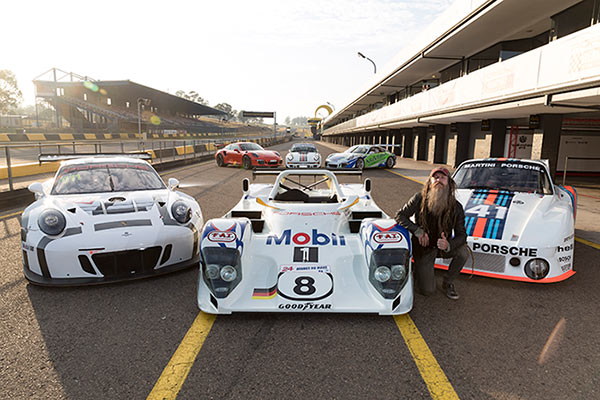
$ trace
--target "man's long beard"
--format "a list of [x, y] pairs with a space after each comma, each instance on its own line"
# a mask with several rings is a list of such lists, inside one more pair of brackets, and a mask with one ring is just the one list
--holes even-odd
[[447, 207], [448, 199], [448, 187], [442, 184], [438, 183], [433, 185], [430, 190], [427, 196], [427, 208], [433, 215], [440, 216], [443, 214]]

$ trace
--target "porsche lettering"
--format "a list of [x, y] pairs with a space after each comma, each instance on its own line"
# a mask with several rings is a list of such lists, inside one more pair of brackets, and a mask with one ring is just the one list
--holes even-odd
[[292, 235], [291, 229], [287, 229], [282, 232], [280, 236], [274, 235], [267, 236], [266, 244], [269, 245], [275, 244], [276, 245], [290, 245], [293, 241], [293, 244], [302, 246], [310, 244], [315, 245], [320, 245], [322, 246], [330, 244], [333, 246], [346, 246], [345, 236], [341, 235], [337, 235], [333, 233], [329, 236], [323, 233], [319, 233], [317, 229], [312, 229], [312, 235], [302, 232], [296, 233]]
[[475, 251], [505, 255], [509, 254], [515, 256], [520, 256], [533, 257], [537, 256], [537, 249], [533, 248], [525, 248], [502, 245], [489, 244], [485, 243], [476, 243], [472, 243], [472, 249]]

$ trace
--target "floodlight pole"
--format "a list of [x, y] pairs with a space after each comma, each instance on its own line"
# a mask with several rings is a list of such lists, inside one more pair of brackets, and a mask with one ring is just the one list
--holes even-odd
[[275, 139], [277, 135], [276, 132], [276, 112], [274, 112], [273, 115], [273, 120], [274, 118], [273, 125], [273, 133]]
[[358, 51], [358, 56], [362, 58], [366, 59], [372, 63], [374, 68], [374, 72], [376, 75], [376, 65], [373, 60], [372, 60], [364, 55], [363, 53], [359, 52]]
[[[137, 99], [138, 113], [138, 132], [139, 136], [142, 136], [141, 125], [141, 106], [142, 104], [146, 105], [150, 105], [150, 100], [146, 98], [139, 98]], [[147, 139], [147, 132], [144, 132], [143, 137], [143, 138], [144, 143]]]

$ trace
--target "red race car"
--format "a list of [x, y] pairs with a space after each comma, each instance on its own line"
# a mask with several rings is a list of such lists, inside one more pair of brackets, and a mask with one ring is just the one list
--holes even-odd
[[243, 168], [250, 169], [254, 167], [279, 167], [282, 163], [282, 158], [278, 152], [263, 149], [260, 145], [250, 142], [240, 142], [230, 144], [216, 152], [215, 157], [216, 162], [219, 167], [223, 167], [229, 165], [241, 165]]

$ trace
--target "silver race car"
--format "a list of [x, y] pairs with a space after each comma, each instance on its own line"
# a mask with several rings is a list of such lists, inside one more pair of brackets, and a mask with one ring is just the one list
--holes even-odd
[[86, 285], [132, 279], [174, 271], [197, 264], [199, 260], [198, 231], [203, 223], [200, 207], [192, 197], [175, 190], [180, 182], [171, 177], [168, 188], [149, 163], [143, 160], [120, 155], [101, 157], [87, 157], [63, 161], [54, 178], [44, 183], [33, 183], [29, 187], [37, 199], [23, 211], [21, 223], [22, 254], [25, 277], [32, 283], [43, 285]]
[[201, 237], [202, 265], [200, 269], [197, 298], [199, 308], [206, 313], [227, 314], [240, 311], [275, 312], [364, 312], [384, 315], [408, 313], [413, 305], [413, 286], [411, 270], [409, 232], [398, 225], [376, 205], [371, 197], [369, 179], [364, 184], [340, 184], [333, 172], [325, 170], [287, 170], [279, 173], [274, 183], [258, 183], [250, 185], [246, 178], [243, 183], [244, 194], [239, 203], [222, 218], [212, 219], [205, 224]]
[[294, 143], [285, 158], [285, 164], [286, 168], [319, 168], [321, 165], [321, 157], [315, 145], [310, 143]]

